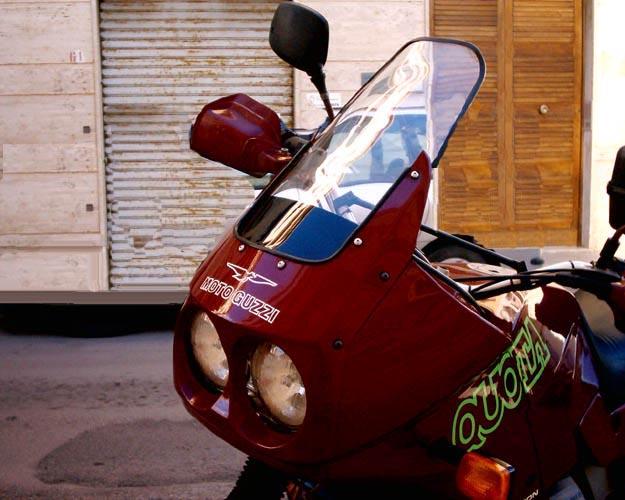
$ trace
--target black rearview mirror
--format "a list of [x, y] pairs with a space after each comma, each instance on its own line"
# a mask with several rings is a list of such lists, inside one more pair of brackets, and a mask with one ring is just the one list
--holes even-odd
[[321, 96], [329, 116], [333, 119], [333, 113], [325, 82], [325, 76], [323, 68], [327, 60], [329, 41], [329, 26], [327, 21], [321, 14], [310, 8], [291, 2], [285, 2], [279, 5], [274, 15], [271, 27], [269, 40], [272, 48], [279, 57], [292, 66], [308, 74]]
[[608, 193], [610, 196], [610, 224], [614, 230], [618, 230], [625, 225], [625, 146], [618, 151], [612, 179], [608, 185]]

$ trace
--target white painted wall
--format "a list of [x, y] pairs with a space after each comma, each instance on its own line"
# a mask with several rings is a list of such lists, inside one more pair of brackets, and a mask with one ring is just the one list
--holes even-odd
[[601, 247], [611, 232], [608, 221], [608, 205], [609, 199], [606, 192], [606, 185], [611, 176], [617, 150], [625, 144], [625, 33], [622, 28], [625, 17], [625, 2], [621, 0], [594, 0], [594, 60], [592, 114], [592, 162], [590, 178], [590, 247], [596, 249]]

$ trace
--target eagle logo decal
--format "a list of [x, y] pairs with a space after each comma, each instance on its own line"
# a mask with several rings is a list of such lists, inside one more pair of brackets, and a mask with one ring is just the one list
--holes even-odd
[[240, 266], [231, 263], [227, 263], [228, 268], [233, 271], [233, 278], [238, 281], [242, 283], [250, 282], [255, 284], [276, 287], [278, 284], [265, 277], [254, 272], [250, 272], [250, 271]]

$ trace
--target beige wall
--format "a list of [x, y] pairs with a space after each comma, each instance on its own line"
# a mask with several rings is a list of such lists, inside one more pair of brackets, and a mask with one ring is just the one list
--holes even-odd
[[625, 144], [625, 34], [623, 30], [623, 20], [625, 20], [625, 2], [621, 0], [594, 0], [594, 42], [592, 120], [592, 161], [590, 175], [590, 248], [601, 248], [611, 231], [608, 222], [608, 197], [606, 193], [606, 185], [611, 176], [617, 150]]
[[[403, 44], [412, 39], [426, 34], [425, 0], [371, 1], [350, 1], [304, 0], [303, 3], [317, 10], [328, 19], [330, 26], [330, 47], [326, 72], [329, 92], [333, 94], [340, 93], [342, 104], [346, 103], [361, 86], [363, 73], [373, 73], [397, 51]], [[319, 125], [325, 118], [325, 112], [309, 103], [308, 96], [317, 94], [307, 75], [296, 70], [295, 85], [295, 123], [297, 127], [311, 128]]]
[[101, 112], [99, 82], [99, 58], [96, 1], [0, 1], [0, 290], [99, 290], [107, 288], [106, 239], [103, 166], [101, 160]]
[[[72, 1], [0, 0], [0, 290], [104, 290], [108, 288], [108, 262], [106, 232], [105, 177], [102, 159], [100, 71], [96, 0]], [[593, 249], [601, 246], [609, 232], [605, 186], [611, 174], [615, 153], [625, 142], [625, 51], [623, 47], [622, 21], [625, 17], [625, 3], [621, 0], [593, 0], [592, 121], [588, 128], [591, 137], [585, 186], [586, 200], [586, 238]], [[426, 0], [354, 1], [304, 0], [306, 4], [318, 10], [328, 18], [331, 26], [331, 43], [327, 71], [329, 92], [339, 94], [344, 105], [361, 85], [363, 73], [373, 73], [405, 42], [427, 32]], [[324, 119], [324, 112], [310, 103], [308, 97], [316, 93], [305, 74], [295, 72], [295, 121], [297, 127], [314, 127]]]

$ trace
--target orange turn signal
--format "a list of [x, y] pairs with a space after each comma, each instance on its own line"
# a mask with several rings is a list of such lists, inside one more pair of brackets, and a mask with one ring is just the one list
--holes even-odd
[[476, 453], [468, 453], [463, 456], [456, 475], [456, 484], [458, 491], [470, 499], [491, 500], [507, 500], [510, 487], [510, 478], [513, 468], [503, 462], [482, 456]]

